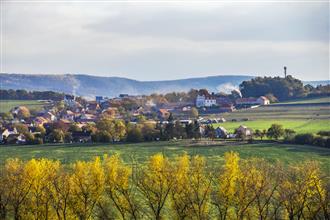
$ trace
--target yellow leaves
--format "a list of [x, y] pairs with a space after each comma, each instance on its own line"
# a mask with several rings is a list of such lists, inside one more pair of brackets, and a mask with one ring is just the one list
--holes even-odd
[[120, 186], [124, 189], [128, 189], [129, 185], [129, 179], [131, 175], [132, 171], [130, 168], [124, 165], [119, 157], [119, 155], [114, 155], [109, 158], [105, 157], [104, 163], [104, 167], [106, 175], [106, 181], [108, 186], [112, 188], [112, 187], [116, 187]]
[[313, 162], [306, 162], [293, 166], [282, 166], [278, 164], [273, 165], [262, 159], [254, 158], [246, 160], [240, 160], [239, 155], [233, 152], [225, 153], [225, 162], [221, 170], [217, 167], [211, 172], [204, 157], [184, 154], [172, 160], [161, 154], [154, 155], [144, 164], [135, 169], [124, 163], [118, 155], [104, 156], [102, 161], [98, 157], [91, 161], [78, 161], [69, 166], [61, 165], [59, 161], [55, 161], [44, 159], [34, 159], [24, 162], [17, 159], [7, 160], [4, 166], [0, 168], [0, 217], [5, 219], [9, 216], [15, 219], [91, 219], [95, 218], [112, 219], [168, 218], [187, 219], [206, 219], [213, 218], [216, 212], [218, 219], [284, 219], [288, 218], [325, 219], [329, 218], [329, 193], [327, 189], [327, 183], [317, 163]]
[[73, 166], [73, 172], [71, 177], [72, 195], [74, 198], [74, 210], [80, 218], [85, 219], [89, 219], [91, 216], [94, 208], [96, 204], [100, 199], [102, 195], [104, 189], [104, 185], [105, 177], [103, 168], [99, 157], [96, 157], [94, 161], [87, 162], [83, 161], [77, 161]]

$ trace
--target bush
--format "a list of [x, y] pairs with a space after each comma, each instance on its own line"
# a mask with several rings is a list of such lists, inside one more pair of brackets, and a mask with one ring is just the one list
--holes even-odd
[[138, 143], [136, 142], [141, 142], [143, 141], [143, 137], [142, 132], [140, 128], [135, 127], [131, 129], [128, 132], [127, 137], [127, 141], [129, 142]]
[[330, 131], [319, 131], [317, 134], [321, 136], [325, 136], [330, 137]]
[[299, 134], [295, 136], [295, 143], [300, 144], [313, 144], [314, 139], [314, 135], [310, 133], [305, 133], [307, 134]]
[[326, 142], [327, 142], [327, 138], [326, 138], [320, 136], [316, 136], [318, 137], [314, 137], [313, 144], [314, 145], [322, 147], [327, 147]]

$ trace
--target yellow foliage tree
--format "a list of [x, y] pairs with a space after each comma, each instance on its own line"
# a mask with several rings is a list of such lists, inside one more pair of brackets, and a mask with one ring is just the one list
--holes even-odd
[[156, 220], [161, 219], [162, 210], [164, 206], [170, 191], [173, 186], [174, 181], [172, 171], [173, 170], [172, 165], [167, 158], [166, 158], [161, 154], [155, 154], [157, 155], [151, 156], [146, 166], [142, 169], [138, 175], [137, 185], [147, 202], [148, 207], [150, 208], [153, 215]]
[[110, 157], [105, 156], [104, 160], [105, 180], [105, 190], [107, 194], [117, 210], [120, 214], [123, 219], [138, 219], [139, 213], [138, 204], [136, 200], [136, 189], [130, 181], [131, 180], [132, 170], [129, 166], [124, 165], [118, 155], [114, 155]]
[[218, 208], [219, 214], [219, 219], [225, 219], [229, 218], [233, 216], [233, 210], [232, 208], [234, 204], [236, 198], [237, 192], [238, 182], [241, 177], [241, 173], [239, 165], [239, 161], [240, 159], [238, 154], [233, 152], [228, 152], [224, 154], [225, 162], [222, 172], [219, 176], [218, 188], [214, 198], [216, 207]]
[[53, 181], [56, 177], [57, 172], [60, 167], [60, 163], [57, 161], [53, 161], [46, 159], [39, 159], [41, 160], [32, 159], [26, 163], [25, 169], [27, 173], [27, 181], [31, 187], [30, 191], [27, 198], [27, 207], [30, 211], [28, 212], [31, 214], [31, 218], [36, 219], [52, 219], [55, 217], [50, 201], [51, 200], [50, 193]]
[[103, 169], [99, 156], [94, 160], [89, 162], [79, 161], [73, 164], [73, 172], [71, 178], [72, 195], [72, 199], [71, 206], [72, 204], [72, 209], [79, 218], [79, 219], [86, 220], [91, 218], [96, 204], [100, 201], [102, 195], [104, 190], [104, 184], [105, 178]]

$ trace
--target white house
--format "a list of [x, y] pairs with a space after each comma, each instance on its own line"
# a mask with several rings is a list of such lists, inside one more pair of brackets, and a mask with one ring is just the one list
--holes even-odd
[[72, 107], [76, 106], [76, 104], [75, 97], [72, 95], [65, 95], [64, 98], [64, 102], [66, 106]]
[[213, 106], [217, 104], [216, 102], [216, 98], [210, 95], [211, 96], [201, 95], [197, 95], [196, 102], [196, 107], [209, 107]]

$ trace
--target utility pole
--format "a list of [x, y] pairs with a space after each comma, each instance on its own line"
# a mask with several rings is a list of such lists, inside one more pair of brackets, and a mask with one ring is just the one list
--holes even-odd
[[287, 76], [287, 68], [288, 67], [284, 66], [284, 71], [285, 79]]

